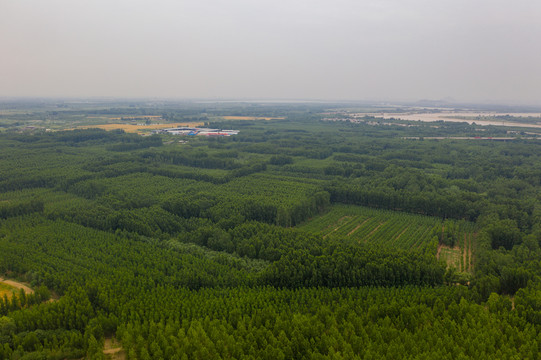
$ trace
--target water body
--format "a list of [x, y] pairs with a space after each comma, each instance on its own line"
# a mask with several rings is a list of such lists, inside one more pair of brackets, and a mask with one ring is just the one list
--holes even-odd
[[[457, 122], [466, 122], [470, 124], [474, 123], [478, 125], [489, 125], [515, 127], [541, 128], [541, 113], [508, 113], [486, 112], [469, 112], [443, 111], [442, 112], [428, 113], [417, 113], [413, 112], [409, 113], [380, 113], [364, 114], [378, 118], [389, 119], [393, 118], [402, 120], [413, 121], [434, 122], [438, 121]], [[485, 119], [476, 120], [471, 118], [498, 117], [504, 117], [502, 116], [521, 117], [526, 121], [531, 121], [531, 123], [525, 122], [507, 121], [500, 119], [491, 120]]]

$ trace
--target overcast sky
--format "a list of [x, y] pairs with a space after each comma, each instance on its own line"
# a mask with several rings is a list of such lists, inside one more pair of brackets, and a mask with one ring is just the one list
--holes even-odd
[[541, 0], [535, 0], [262, 0], [0, 0], [0, 96], [100, 96], [133, 97], [291, 99], [398, 100], [439, 99], [450, 97], [459, 101], [494, 101], [541, 104]]

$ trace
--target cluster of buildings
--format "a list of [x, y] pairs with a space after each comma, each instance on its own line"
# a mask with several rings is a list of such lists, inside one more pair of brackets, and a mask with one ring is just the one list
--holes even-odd
[[185, 127], [179, 127], [175, 128], [170, 128], [155, 130], [154, 133], [161, 134], [183, 135], [187, 135], [196, 136], [194, 135], [203, 136], [229, 136], [238, 134], [240, 130], [226, 130], [205, 128]]

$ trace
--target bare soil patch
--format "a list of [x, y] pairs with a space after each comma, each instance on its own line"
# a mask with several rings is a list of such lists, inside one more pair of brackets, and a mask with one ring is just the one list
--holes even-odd
[[473, 269], [473, 242], [476, 236], [476, 233], [470, 233], [469, 236], [469, 246], [468, 250], [469, 254], [469, 266], [468, 268], [471, 272]]
[[469, 266], [468, 265], [469, 243], [468, 234], [465, 233], [464, 236], [464, 240], [463, 257], [463, 271], [467, 271]]
[[104, 341], [104, 347], [103, 352], [106, 358], [106, 359], [117, 360], [124, 360], [127, 358], [124, 350], [118, 342], [114, 337], [110, 338], [105, 338]]
[[[35, 291], [28, 286], [22, 283], [0, 277], [0, 284], [3, 284], [8, 285], [7, 286], [4, 292], [10, 297], [10, 296], [13, 291], [9, 290], [9, 288], [11, 288], [15, 290], [18, 289], [23, 289], [26, 293], [31, 294]], [[1, 287], [0, 291], [2, 291]], [[3, 292], [1, 295], [3, 296]]]
[[350, 236], [362, 226], [362, 224], [357, 225], [352, 231], [351, 231], [346, 235], [349, 236]]
[[457, 247], [452, 248], [448, 246], [440, 244], [438, 247], [437, 256], [438, 259], [444, 259], [447, 264], [447, 268], [453, 267], [459, 271], [460, 271], [461, 261], [461, 255], [462, 257], [461, 248]]

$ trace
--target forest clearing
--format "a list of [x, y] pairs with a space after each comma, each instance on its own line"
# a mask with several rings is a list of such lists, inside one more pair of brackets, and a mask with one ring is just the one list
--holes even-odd
[[441, 244], [438, 247], [437, 257], [444, 260], [447, 264], [448, 268], [454, 268], [460, 272], [472, 272], [474, 264], [473, 259], [473, 243], [475, 240], [475, 233], [464, 233], [460, 242], [453, 247]]
[[116, 338], [112, 337], [109, 337], [104, 339], [104, 343], [103, 354], [104, 354], [106, 359], [115, 360], [125, 360], [126, 358], [126, 354], [125, 352]]
[[30, 294], [34, 293], [34, 290], [24, 284], [21, 283], [13, 280], [5, 279], [1, 277], [0, 278], [0, 297], [7, 295], [9, 299], [14, 293], [18, 293], [19, 289], [23, 289], [24, 290], [26, 294]]
[[315, 217], [299, 226], [300, 229], [321, 234], [324, 238], [331, 237], [345, 237], [360, 242], [365, 242], [378, 246], [397, 247], [406, 249], [417, 248], [428, 245], [433, 237], [432, 229], [442, 220], [434, 217], [410, 214], [388, 210], [381, 210], [349, 205], [334, 205], [327, 213]]

